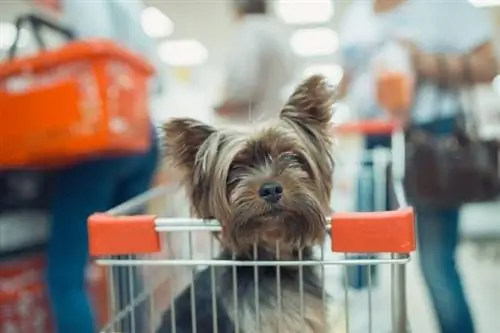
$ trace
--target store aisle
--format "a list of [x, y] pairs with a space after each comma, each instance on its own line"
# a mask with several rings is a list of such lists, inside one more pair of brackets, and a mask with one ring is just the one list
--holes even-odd
[[[477, 323], [478, 333], [493, 333], [500, 332], [500, 322], [498, 318], [498, 310], [500, 306], [500, 258], [492, 259], [491, 250], [487, 256], [485, 251], [478, 251], [477, 243], [465, 242], [459, 247], [459, 261], [460, 269], [464, 274], [465, 286], [471, 302], [472, 309]], [[416, 254], [408, 265], [408, 293], [407, 297], [409, 318], [411, 323], [412, 333], [437, 333], [434, 316], [431, 309], [427, 293], [418, 266], [418, 258]], [[371, 293], [372, 303], [372, 323], [373, 333], [390, 332], [390, 271], [389, 266], [385, 266], [379, 271], [382, 272], [379, 287], [375, 287]], [[358, 292], [349, 290], [349, 303], [350, 333], [369, 333], [368, 303], [369, 293], [365, 291]], [[342, 280], [343, 272], [342, 267], [328, 267], [326, 279], [328, 287], [333, 295], [342, 302], [345, 294], [342, 284], [337, 282]], [[330, 254], [331, 259], [339, 257]]]

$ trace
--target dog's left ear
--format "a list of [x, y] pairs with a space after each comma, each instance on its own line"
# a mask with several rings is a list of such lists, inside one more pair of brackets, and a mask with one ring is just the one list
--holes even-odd
[[168, 121], [163, 127], [165, 137], [164, 140], [165, 151], [167, 160], [175, 166], [185, 170], [193, 170], [198, 152], [203, 143], [214, 133], [216, 132], [216, 129], [208, 125], [193, 119], [187, 118], [178, 118]]
[[326, 78], [320, 75], [315, 75], [308, 78], [297, 87], [282, 110], [280, 116], [283, 119], [288, 119], [302, 125], [316, 127], [320, 130], [328, 131], [330, 122], [332, 117], [332, 112], [335, 94], [334, 88], [328, 84]]

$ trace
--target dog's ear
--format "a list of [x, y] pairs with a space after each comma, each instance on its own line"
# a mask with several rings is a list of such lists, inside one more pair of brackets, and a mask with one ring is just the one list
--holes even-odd
[[320, 75], [315, 75], [308, 78], [299, 85], [292, 94], [282, 110], [280, 116], [283, 119], [288, 119], [302, 125], [319, 127], [319, 129], [328, 130], [332, 115], [332, 110], [335, 96], [333, 86], [328, 85], [326, 78]]
[[164, 146], [167, 160], [175, 166], [185, 170], [193, 170], [197, 154], [202, 145], [216, 130], [216, 129], [208, 125], [193, 119], [187, 118], [177, 118], [170, 121], [163, 125], [164, 137]]

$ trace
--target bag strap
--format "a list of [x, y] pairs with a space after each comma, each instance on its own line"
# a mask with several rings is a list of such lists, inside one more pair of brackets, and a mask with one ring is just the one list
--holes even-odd
[[9, 49], [8, 53], [8, 57], [11, 61], [14, 58], [18, 49], [21, 31], [22, 27], [26, 24], [30, 24], [32, 31], [37, 43], [39, 50], [46, 50], [46, 45], [40, 31], [43, 28], [47, 28], [62, 35], [67, 41], [71, 41], [76, 39], [74, 32], [70, 28], [66, 27], [59, 23], [54, 22], [38, 14], [31, 13], [29, 14], [23, 15], [17, 18], [15, 24], [16, 30], [16, 34], [15, 39]]
[[467, 113], [465, 109], [463, 110], [465, 125], [467, 125], [467, 121], [469, 122], [471, 129], [471, 133], [474, 138], [479, 138], [479, 129], [478, 120], [475, 114], [473, 109], [475, 105], [478, 105], [474, 82], [472, 78], [471, 64], [470, 60], [468, 56], [464, 56], [462, 59], [463, 76], [463, 80], [466, 92], [465, 93], [467, 104], [469, 105]]
[[[451, 96], [457, 103], [457, 119], [456, 126], [459, 131], [468, 136], [478, 138], [478, 127], [476, 119], [469, 110], [474, 103], [473, 100], [473, 95], [469, 89], [468, 98], [468, 108], [464, 104], [463, 100], [461, 97], [462, 87], [453, 88], [449, 88], [450, 84], [449, 79], [450, 78], [449, 71], [449, 65], [444, 57], [438, 57], [438, 67], [445, 78], [449, 78], [442, 84], [438, 84], [438, 92], [436, 97], [441, 103], [438, 103], [438, 111], [442, 109], [443, 102], [443, 97], [446, 95]], [[462, 57], [463, 73], [462, 80], [468, 86], [473, 84], [470, 73], [470, 65], [468, 56]], [[469, 122], [471, 128], [466, 128]], [[442, 111], [441, 113], [439, 118], [442, 118]]]

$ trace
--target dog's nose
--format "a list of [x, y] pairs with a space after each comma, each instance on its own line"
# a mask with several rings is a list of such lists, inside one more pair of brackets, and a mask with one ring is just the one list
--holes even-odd
[[262, 185], [259, 190], [259, 196], [265, 200], [271, 203], [275, 203], [279, 201], [282, 197], [283, 189], [282, 185], [276, 182], [267, 182], [263, 184]]

